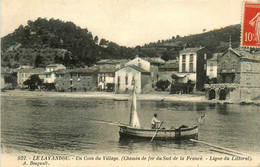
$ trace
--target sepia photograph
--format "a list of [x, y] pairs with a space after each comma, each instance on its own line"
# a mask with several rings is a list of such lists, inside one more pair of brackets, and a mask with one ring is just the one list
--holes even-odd
[[260, 0], [73, 0], [1, 0], [1, 92], [0, 167], [96, 167], [121, 166], [128, 167], [139, 166], [156, 167], [169, 166], [199, 167], [219, 166], [260, 167], [260, 21]]

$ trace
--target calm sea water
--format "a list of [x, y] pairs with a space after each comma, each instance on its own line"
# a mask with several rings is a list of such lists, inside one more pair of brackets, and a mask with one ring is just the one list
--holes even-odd
[[[146, 141], [135, 141], [129, 140], [119, 141], [118, 128], [114, 125], [92, 121], [87, 118], [117, 122], [128, 123], [130, 106], [130, 101], [117, 101], [91, 98], [39, 97], [35, 98], [29, 97], [17, 97], [3, 96], [1, 100], [2, 104], [1, 117], [1, 129], [2, 145], [5, 152], [10, 153], [25, 152], [47, 154], [77, 154], [124, 153], [130, 154], [155, 153], [173, 154], [171, 153], [195, 155], [211, 153], [209, 147], [201, 144], [195, 144], [189, 141], [174, 142], [164, 141], [155, 141], [151, 143]], [[198, 117], [202, 114], [207, 114], [204, 123], [200, 126], [198, 139], [214, 144], [251, 154], [260, 154], [260, 112], [258, 106], [250, 105], [222, 104], [216, 104], [172, 102], [138, 101], [137, 105], [139, 117], [142, 126], [150, 126], [150, 122], [153, 115], [156, 111], [160, 120], [164, 121], [164, 127], [178, 126], [183, 124], [188, 125], [194, 125]]]

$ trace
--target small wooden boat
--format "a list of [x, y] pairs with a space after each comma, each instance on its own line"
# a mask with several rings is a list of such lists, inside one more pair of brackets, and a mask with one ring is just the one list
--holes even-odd
[[120, 138], [140, 138], [153, 139], [151, 138], [162, 140], [190, 139], [193, 138], [193, 139], [197, 139], [198, 135], [198, 126], [190, 127], [186, 128], [172, 129], [157, 129], [140, 128], [136, 128], [129, 126], [123, 125], [119, 125], [119, 132]]
[[135, 89], [134, 87], [132, 98], [132, 102], [130, 114], [130, 118], [129, 125], [125, 125], [119, 124], [119, 131], [120, 139], [139, 138], [147, 139], [151, 139], [151, 142], [153, 139], [162, 140], [190, 139], [193, 138], [197, 139], [198, 135], [198, 126], [196, 125], [192, 127], [184, 126], [179, 127], [181, 128], [173, 129], [164, 129], [166, 128], [160, 129], [156, 129], [146, 128], [140, 127], [139, 119], [137, 114], [136, 105], [136, 98]]

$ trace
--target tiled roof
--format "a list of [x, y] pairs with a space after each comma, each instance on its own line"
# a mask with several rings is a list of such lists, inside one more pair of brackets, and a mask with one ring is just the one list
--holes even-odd
[[24, 69], [20, 69], [16, 72], [23, 73], [43, 73], [45, 70], [42, 68], [26, 68]]
[[115, 64], [117, 63], [110, 59], [103, 59], [99, 61], [98, 60], [97, 64]]
[[213, 61], [218, 60], [219, 57], [222, 56], [223, 53], [214, 53], [212, 58], [208, 59], [208, 61]]
[[98, 73], [112, 73], [116, 71], [116, 67], [108, 66], [102, 66], [98, 69]]
[[129, 67], [134, 69], [142, 73], [149, 73], [149, 71], [147, 71], [140, 67], [133, 65], [129, 65], [127, 66], [126, 66], [116, 70], [115, 72], [124, 68]]
[[56, 67], [60, 65], [63, 65], [61, 64], [50, 64], [45, 67]]
[[68, 72], [73, 73], [93, 73], [93, 69], [89, 68], [75, 68], [77, 69], [72, 69]]
[[185, 48], [184, 50], [180, 51], [181, 53], [188, 52], [198, 52], [200, 50], [206, 48], [204, 47], [197, 47], [193, 48]]
[[174, 64], [178, 63], [178, 60], [174, 59], [172, 60], [170, 60], [166, 61], [166, 64]]
[[142, 73], [145, 72], [149, 72], [147, 71], [142, 68], [135, 65], [130, 65], [128, 66]]
[[99, 61], [98, 60], [97, 64], [116, 64], [125, 63], [130, 60], [126, 59], [103, 59]]
[[64, 74], [71, 71], [70, 69], [58, 69], [58, 70], [47, 72], [42, 73], [42, 74], [46, 74], [45, 75], [53, 73], [58, 74]]
[[151, 63], [156, 63], [163, 64], [166, 62], [164, 60], [159, 57], [152, 57], [150, 58], [142, 58], [145, 60]]
[[166, 64], [159, 67], [159, 69], [178, 69], [179, 68], [179, 64], [175, 63], [177, 64]]

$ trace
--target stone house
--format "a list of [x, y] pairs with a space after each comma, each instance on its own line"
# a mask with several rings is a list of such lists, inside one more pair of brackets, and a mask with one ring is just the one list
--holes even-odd
[[182, 77], [183, 76], [182, 82], [187, 84], [188, 80], [191, 80], [194, 84], [195, 82], [195, 86], [196, 90], [201, 90], [205, 87], [204, 86], [206, 79], [206, 65], [207, 59], [211, 58], [212, 56], [212, 54], [207, 48], [203, 47], [198, 47], [194, 48], [187, 48], [179, 52], [179, 73]]
[[230, 47], [225, 51], [219, 59], [218, 64], [218, 74], [217, 78], [218, 80], [218, 84], [209, 84], [205, 85], [206, 91], [206, 98], [210, 100], [214, 99], [223, 100], [241, 101], [248, 100], [252, 100], [252, 99], [260, 96], [260, 59], [259, 61], [260, 52], [258, 55], [253, 53], [245, 52], [247, 51], [233, 49]]
[[44, 76], [41, 74], [43, 74], [45, 70], [42, 68], [24, 68], [26, 69], [21, 69], [17, 70], [17, 81], [18, 87], [22, 87], [24, 86], [23, 84], [25, 80], [29, 79], [29, 77], [36, 74], [39, 75], [40, 79], [43, 80], [44, 80]]
[[59, 70], [56, 74], [55, 86], [58, 91], [73, 92], [81, 92], [92, 91], [96, 89], [96, 83], [97, 85], [96, 79], [97, 81], [97, 76], [93, 70], [94, 69], [87, 68], [89, 69], [81, 68], [80, 69], [64, 70]]

